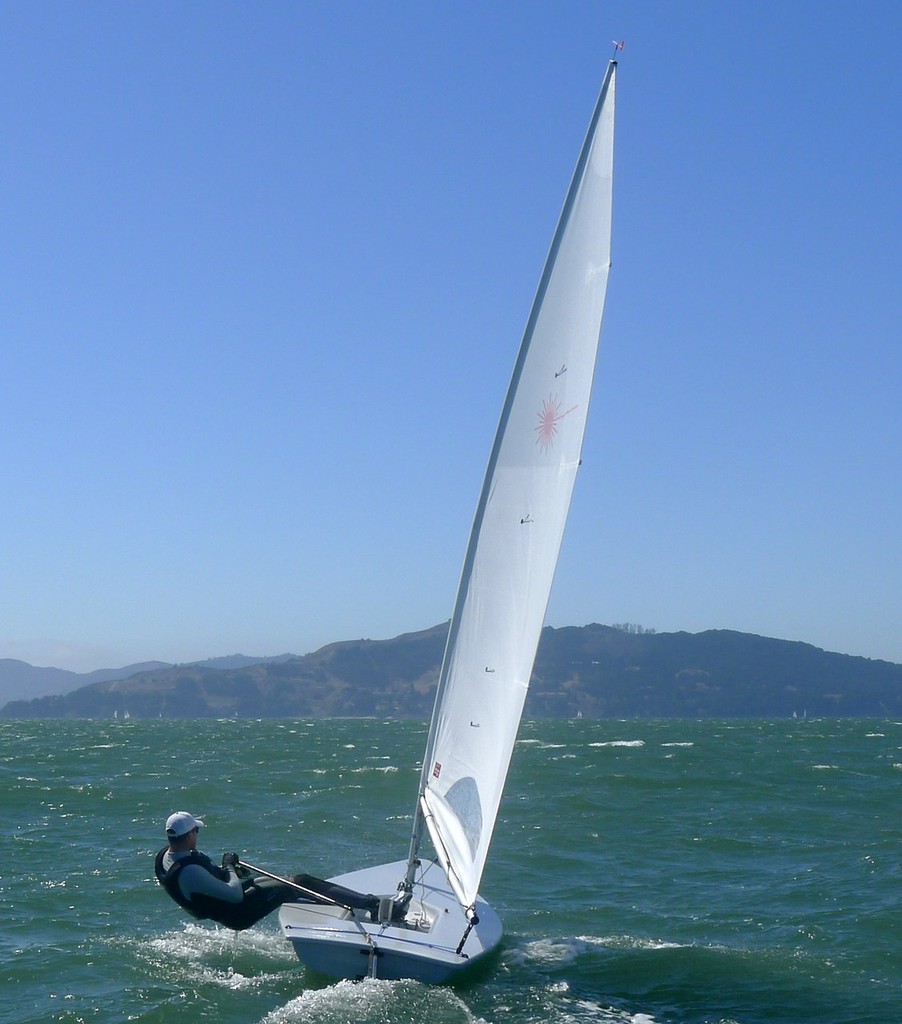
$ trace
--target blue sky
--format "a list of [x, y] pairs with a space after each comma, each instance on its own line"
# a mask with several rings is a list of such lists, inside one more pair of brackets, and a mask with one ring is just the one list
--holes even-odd
[[387, 637], [447, 620], [492, 436], [522, 329], [613, 39], [625, 38], [618, 81], [614, 261], [585, 454], [547, 621], [553, 625], [631, 622], [662, 631], [728, 628], [813, 643], [830, 650], [902, 662], [902, 390], [899, 187], [902, 6], [894, 2], [626, 3], [0, 3], [0, 336], [2, 343], [0, 422], [0, 656], [82, 671], [154, 658], [181, 662], [229, 653], [303, 653], [338, 639]]

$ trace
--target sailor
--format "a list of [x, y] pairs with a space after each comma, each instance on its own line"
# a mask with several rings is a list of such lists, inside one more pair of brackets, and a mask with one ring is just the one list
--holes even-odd
[[206, 855], [197, 850], [198, 832], [204, 822], [187, 811], [177, 811], [168, 818], [165, 826], [168, 845], [159, 851], [155, 860], [155, 876], [171, 898], [195, 918], [213, 920], [237, 931], [249, 928], [285, 902], [325, 902], [373, 912], [378, 911], [379, 899], [369, 894], [364, 895], [308, 875], [293, 875], [288, 882], [262, 876], [256, 877], [242, 865], [236, 852], [223, 854], [222, 867], [217, 867]]

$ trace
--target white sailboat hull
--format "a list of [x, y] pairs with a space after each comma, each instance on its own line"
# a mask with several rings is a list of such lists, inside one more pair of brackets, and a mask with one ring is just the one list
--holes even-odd
[[[279, 912], [280, 927], [301, 961], [313, 971], [333, 978], [354, 979], [373, 977], [389, 980], [412, 979], [433, 985], [452, 981], [484, 960], [498, 947], [503, 933], [499, 916], [479, 897], [476, 902], [478, 924], [473, 927], [460, 954], [456, 951], [469, 923], [440, 866], [426, 864], [415, 884], [404, 923], [375, 923], [362, 911], [351, 912], [339, 907], [313, 904], [285, 904]], [[404, 860], [339, 875], [330, 881], [366, 894], [393, 895], [408, 866]]]

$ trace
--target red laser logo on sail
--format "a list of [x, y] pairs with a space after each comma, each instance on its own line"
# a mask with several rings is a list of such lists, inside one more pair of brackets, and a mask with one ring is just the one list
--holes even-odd
[[547, 451], [553, 446], [557, 432], [558, 425], [564, 417], [577, 408], [576, 404], [564, 412], [560, 412], [561, 402], [557, 396], [551, 396], [543, 402], [542, 410], [538, 413], [539, 424], [535, 428], [537, 435], [536, 443], [540, 446], [543, 451]]

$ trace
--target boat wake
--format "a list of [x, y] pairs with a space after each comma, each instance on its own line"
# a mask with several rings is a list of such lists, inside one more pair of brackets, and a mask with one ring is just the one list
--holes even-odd
[[294, 958], [290, 949], [285, 943], [280, 932], [274, 930], [250, 929], [240, 932], [216, 926], [209, 926], [187, 923], [182, 930], [172, 932], [148, 942], [149, 948], [175, 960], [194, 961], [216, 956], [259, 955], [294, 963]]
[[238, 933], [222, 928], [205, 926], [189, 923], [182, 929], [140, 944], [138, 948], [138, 957], [148, 963], [154, 975], [172, 982], [205, 984], [236, 991], [264, 988], [283, 978], [296, 978], [295, 957], [278, 932], [251, 930]]
[[340, 981], [323, 989], [306, 991], [283, 1006], [267, 1014], [259, 1024], [344, 1024], [348, 1021], [369, 1021], [384, 1024], [406, 1024], [410, 1021], [427, 1020], [432, 1024], [489, 1024], [484, 1019], [475, 1015], [461, 998], [449, 988], [429, 987], [413, 981], [387, 981], [368, 979], [361, 982]]
[[518, 949], [509, 949], [506, 956], [511, 962], [523, 965], [535, 964], [558, 965], [567, 964], [587, 955], [596, 954], [600, 951], [645, 950], [655, 950], [681, 948], [680, 944], [659, 940], [626, 936], [576, 936], [563, 938], [545, 938], [528, 942]]

